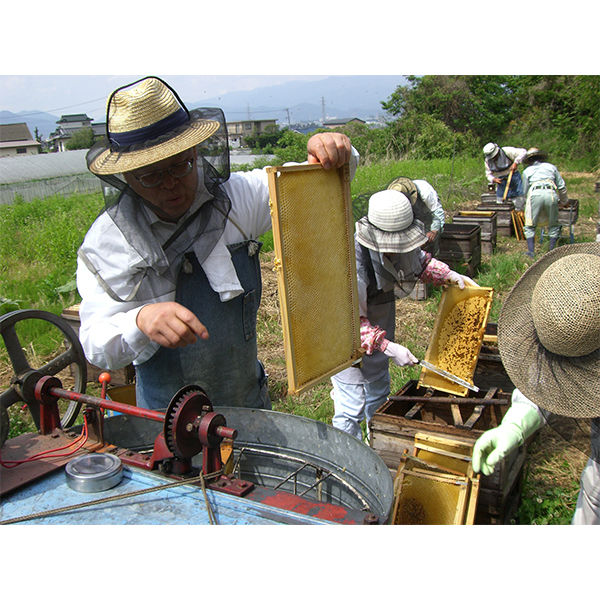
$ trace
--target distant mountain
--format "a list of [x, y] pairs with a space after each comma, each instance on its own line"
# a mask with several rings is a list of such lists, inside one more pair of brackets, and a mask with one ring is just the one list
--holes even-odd
[[222, 108], [228, 121], [234, 121], [252, 119], [277, 119], [280, 126], [311, 121], [322, 121], [324, 115], [325, 119], [357, 117], [366, 120], [375, 120], [385, 115], [380, 102], [387, 100], [397, 87], [408, 83], [403, 76], [377, 75], [355, 75], [353, 76], [332, 76], [316, 81], [294, 81], [248, 91], [232, 92], [191, 104], [191, 108], [202, 106], [216, 106]]
[[30, 111], [22, 111], [18, 113], [14, 113], [10, 111], [4, 110], [0, 112], [0, 124], [10, 124], [26, 122], [33, 138], [35, 138], [35, 128], [37, 127], [42, 139], [46, 139], [57, 127], [57, 122], [61, 117], [49, 113]]

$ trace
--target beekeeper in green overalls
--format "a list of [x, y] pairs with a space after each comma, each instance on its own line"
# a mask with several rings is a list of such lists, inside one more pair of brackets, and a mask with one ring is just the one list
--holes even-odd
[[541, 226], [548, 227], [548, 234], [550, 239], [549, 246], [550, 251], [555, 247], [560, 235], [561, 226], [558, 222], [558, 204], [559, 200], [567, 202], [568, 198], [566, 185], [556, 166], [546, 161], [546, 155], [537, 148], [529, 148], [523, 162], [527, 166], [523, 172], [523, 190], [526, 195], [524, 233], [527, 243], [527, 253], [530, 257], [534, 257], [535, 237], [536, 227]]

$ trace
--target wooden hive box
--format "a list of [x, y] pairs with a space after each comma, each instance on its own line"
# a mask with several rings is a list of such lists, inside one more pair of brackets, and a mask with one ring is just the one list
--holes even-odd
[[496, 247], [497, 231], [497, 215], [496, 211], [491, 210], [489, 211], [459, 211], [453, 218], [452, 223], [469, 223], [478, 224], [481, 229], [481, 249], [482, 253], [488, 255], [493, 253]]
[[[411, 380], [405, 384], [399, 392], [388, 399], [376, 412], [370, 424], [370, 445], [382, 458], [394, 477], [404, 452], [413, 453], [415, 435], [422, 433], [446, 436], [455, 440], [468, 443], [471, 447], [484, 431], [498, 426], [509, 407], [511, 394], [500, 391], [496, 388], [482, 389], [476, 393], [470, 392], [466, 398], [442, 394], [434, 390], [417, 387], [417, 381]], [[481, 476], [476, 523], [493, 523], [508, 522], [513, 515], [516, 508], [514, 501], [518, 504], [523, 465], [525, 460], [525, 447], [520, 447], [502, 460], [491, 476]]]
[[502, 203], [498, 203], [494, 200], [493, 202], [483, 202], [476, 207], [476, 211], [484, 211], [486, 212], [493, 211], [497, 213], [497, 235], [500, 236], [509, 237], [515, 234], [511, 213], [515, 208], [513, 201], [507, 201]]
[[482, 193], [481, 196], [481, 202], [484, 203], [496, 203], [497, 201], [497, 197], [495, 191], [494, 192], [490, 192]]
[[448, 264], [451, 268], [461, 270], [460, 267], [466, 270], [467, 274], [471, 277], [475, 275], [479, 268], [481, 263], [481, 229], [479, 225], [475, 224], [458, 224], [450, 223], [445, 225], [440, 238], [440, 250], [438, 259]]
[[558, 208], [558, 220], [559, 224], [566, 225], [572, 225], [576, 223], [578, 219], [579, 207], [579, 199], [569, 199], [567, 203], [559, 203]]

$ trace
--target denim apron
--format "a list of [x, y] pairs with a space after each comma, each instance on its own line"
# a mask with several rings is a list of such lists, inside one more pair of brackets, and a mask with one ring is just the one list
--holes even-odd
[[175, 301], [192, 311], [207, 328], [210, 338], [179, 348], [171, 349], [162, 346], [148, 361], [136, 366], [136, 394], [138, 406], [154, 409], [166, 408], [174, 394], [185, 385], [196, 384], [204, 389], [213, 406], [235, 406], [253, 408], [271, 408], [264, 368], [257, 358], [256, 323], [262, 288], [259, 254], [260, 244], [254, 241], [245, 241], [228, 246], [233, 264], [244, 292], [231, 300], [222, 303], [218, 293], [212, 290], [204, 272], [193, 253], [187, 254], [178, 275]]

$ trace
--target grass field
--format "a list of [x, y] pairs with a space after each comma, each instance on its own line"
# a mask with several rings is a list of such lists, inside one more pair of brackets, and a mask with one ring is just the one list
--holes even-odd
[[[57, 314], [80, 299], [74, 286], [77, 249], [88, 229], [104, 202], [99, 193], [65, 198], [57, 197], [0, 207], [0, 315], [18, 308], [39, 309]], [[542, 431], [531, 447], [527, 464], [520, 518], [523, 523], [568, 523], [577, 494], [579, 473], [587, 457], [552, 436], [552, 432]], [[330, 423], [333, 412], [329, 383], [323, 383], [298, 396], [288, 396], [280, 316], [273, 262], [272, 238], [267, 233], [261, 257], [264, 288], [258, 323], [259, 357], [268, 369], [273, 409], [308, 417]], [[353, 198], [376, 191], [397, 175], [426, 179], [438, 190], [448, 221], [457, 209], [469, 209], [477, 205], [485, 188], [482, 161], [475, 159], [393, 162], [360, 167], [351, 186]], [[490, 257], [483, 255], [481, 270], [475, 278], [480, 285], [493, 287], [496, 292], [489, 320], [496, 321], [505, 295], [532, 261], [524, 256], [524, 243], [512, 238], [498, 238], [497, 251]], [[419, 358], [424, 358], [440, 297], [440, 290], [435, 290], [425, 302], [406, 299], [397, 302], [396, 325], [396, 341], [408, 347]], [[571, 197], [580, 200], [579, 220], [575, 226], [575, 242], [594, 241], [598, 212], [598, 197], [593, 188], [599, 174], [561, 170]], [[26, 342], [42, 362], [56, 348], [56, 338], [33, 328], [26, 335]], [[18, 405], [10, 408], [11, 437], [31, 428], [31, 421]], [[418, 369], [391, 366], [392, 390], [397, 390], [409, 379], [418, 379]], [[0, 392], [8, 387], [13, 372], [5, 350], [0, 341]]]

